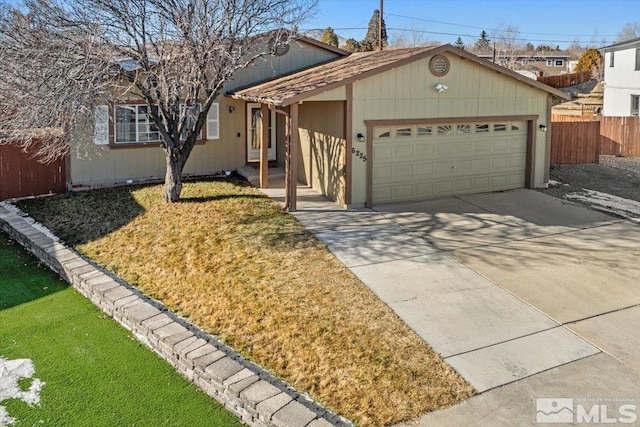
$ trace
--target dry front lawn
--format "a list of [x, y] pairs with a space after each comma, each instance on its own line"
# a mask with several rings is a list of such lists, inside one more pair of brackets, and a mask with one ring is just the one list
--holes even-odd
[[127, 187], [70, 194], [21, 202], [21, 207], [83, 253], [209, 332], [216, 335], [249, 359], [255, 361], [333, 410], [362, 426], [386, 425], [414, 418], [425, 412], [455, 404], [472, 394], [471, 387], [321, 244], [291, 216], [281, 211], [278, 205], [242, 181], [199, 181], [185, 184], [182, 203], [171, 205], [162, 203], [162, 186]]

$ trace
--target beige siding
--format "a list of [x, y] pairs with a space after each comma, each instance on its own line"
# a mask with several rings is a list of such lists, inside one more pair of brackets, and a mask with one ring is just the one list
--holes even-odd
[[305, 100], [305, 102], [310, 101], [342, 101], [346, 100], [346, 87], [342, 86], [315, 96]]
[[[77, 152], [72, 155], [70, 172], [72, 185], [98, 185], [124, 182], [129, 179], [140, 180], [163, 178], [165, 173], [164, 152], [158, 147], [134, 147], [113, 149], [105, 146], [97, 146], [89, 142], [77, 143]], [[246, 108], [244, 102], [232, 99], [221, 95], [218, 101], [220, 109], [220, 139], [208, 141], [204, 144], [196, 146], [185, 166], [185, 174], [202, 175], [210, 174], [223, 170], [233, 170], [246, 163]], [[287, 54], [280, 56], [269, 56], [259, 60], [249, 68], [238, 71], [232, 81], [224, 87], [223, 93], [236, 87], [243, 86], [301, 69], [336, 58], [338, 54], [303, 42], [293, 41]], [[280, 164], [284, 163], [284, 116], [279, 115], [277, 157]], [[236, 109], [229, 113], [230, 105]]]
[[340, 101], [332, 101], [330, 102], [305, 102], [300, 107], [300, 134], [301, 152], [299, 158], [301, 165], [299, 170], [305, 174], [304, 179], [308, 180], [313, 188], [339, 203], [344, 205], [344, 149], [345, 145], [344, 132], [344, 103]]
[[238, 70], [232, 79], [225, 87], [225, 92], [231, 90], [271, 79], [278, 76], [307, 68], [313, 65], [323, 63], [341, 56], [336, 53], [299, 41], [292, 41], [289, 50], [285, 55], [279, 56], [266, 56], [255, 61], [252, 65], [245, 69]]
[[[446, 54], [451, 63], [450, 72], [444, 76], [439, 78], [432, 75], [428, 69], [429, 57], [353, 83], [353, 147], [368, 155], [366, 142], [359, 142], [355, 136], [359, 133], [366, 134], [365, 120], [466, 117], [487, 116], [540, 115], [539, 123], [546, 123], [547, 111], [547, 93], [468, 60], [464, 60], [454, 55]], [[354, 205], [363, 205], [366, 201], [366, 163], [354, 159], [353, 166], [352, 201]], [[545, 134], [537, 130], [537, 148], [534, 162], [535, 178], [535, 186], [544, 185], [544, 161], [546, 153]], [[440, 94], [433, 88], [440, 82], [448, 86], [448, 90]]]
[[[83, 151], [72, 155], [70, 172], [72, 185], [99, 185], [123, 182], [129, 179], [140, 180], [163, 178], [165, 173], [165, 163], [164, 152], [157, 146], [112, 149], [104, 146], [96, 146], [90, 143], [82, 146]], [[228, 169], [233, 170], [245, 163], [246, 153], [245, 107], [243, 102], [224, 97], [219, 99], [220, 117], [220, 139], [208, 141], [204, 144], [195, 147], [185, 166], [185, 174], [205, 175]], [[236, 109], [229, 113], [230, 105]]]

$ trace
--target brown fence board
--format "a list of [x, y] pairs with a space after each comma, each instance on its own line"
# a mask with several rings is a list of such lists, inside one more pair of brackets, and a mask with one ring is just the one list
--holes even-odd
[[584, 71], [582, 72], [575, 73], [550, 76], [544, 76], [536, 78], [538, 81], [552, 87], [557, 88], [563, 88], [582, 83], [586, 82], [591, 80], [591, 71]]
[[625, 117], [598, 116], [590, 117], [584, 117], [557, 115], [552, 115], [552, 123], [565, 122], [600, 122], [601, 154], [610, 155], [620, 155], [628, 157], [640, 157], [640, 117], [635, 116]]
[[574, 164], [595, 163], [599, 163], [600, 145], [600, 123], [596, 121], [588, 122], [552, 122], [551, 137], [551, 165]]
[[0, 200], [21, 197], [63, 192], [66, 190], [66, 162], [64, 158], [59, 159], [49, 164], [43, 164], [34, 159], [32, 154], [26, 153], [19, 147], [7, 144], [0, 144]]

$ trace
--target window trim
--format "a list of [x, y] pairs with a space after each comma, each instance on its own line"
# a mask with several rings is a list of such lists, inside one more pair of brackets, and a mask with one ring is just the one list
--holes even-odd
[[[115, 115], [116, 107], [121, 106], [146, 106], [147, 104], [143, 102], [134, 101], [130, 101], [125, 103], [109, 103], [108, 106], [109, 113], [108, 140], [108, 145], [109, 149], [122, 149], [133, 148], [156, 147], [161, 146], [161, 141], [135, 142], [115, 142], [115, 128], [116, 124], [115, 119]], [[204, 145], [208, 139], [220, 139], [219, 118], [220, 120], [219, 109], [219, 103], [217, 102], [211, 105], [218, 105], [218, 138], [208, 138], [206, 137], [196, 140], [196, 145]], [[207, 117], [200, 134], [208, 136], [208, 130], [207, 125], [209, 121]]]
[[[158, 131], [158, 140], [149, 140], [141, 141], [140, 136], [141, 132], [139, 127], [141, 123], [139, 117], [140, 114], [139, 109], [142, 107], [148, 107], [146, 103], [129, 103], [125, 104], [114, 104], [113, 109], [113, 145], [129, 145], [133, 144], [140, 145], [152, 144], [154, 143], [159, 144], [161, 140]], [[135, 126], [135, 141], [117, 141], [117, 128], [118, 124], [117, 119], [117, 112], [119, 108], [122, 109], [134, 109], [135, 113], [135, 118], [134, 122]], [[147, 121], [149, 128], [148, 134], [152, 133], [150, 128], [153, 124], [150, 118], [147, 116]]]
[[564, 65], [564, 60], [554, 60], [554, 67], [563, 67]]
[[636, 94], [632, 94], [631, 97], [630, 115], [633, 116], [639, 116], [640, 114], [640, 95]]

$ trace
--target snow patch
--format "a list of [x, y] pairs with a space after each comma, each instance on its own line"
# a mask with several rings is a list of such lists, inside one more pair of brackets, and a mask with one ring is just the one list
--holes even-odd
[[623, 198], [609, 194], [587, 189], [583, 189], [583, 191], [564, 195], [568, 199], [578, 201], [590, 205], [592, 208], [617, 215], [640, 223], [640, 202]]
[[14, 213], [19, 216], [23, 217], [24, 220], [30, 224], [36, 229], [41, 232], [49, 238], [56, 242], [60, 239], [52, 233], [48, 228], [34, 220], [16, 206], [8, 202], [1, 202], [0, 206]]
[[[35, 369], [32, 361], [28, 359], [22, 359], [10, 360], [0, 357], [0, 403], [8, 399], [19, 399], [31, 406], [36, 405], [40, 403], [40, 392], [45, 383], [39, 379], [33, 378], [29, 390], [23, 391], [19, 385], [19, 380], [23, 378], [31, 378], [35, 373]], [[12, 425], [16, 423], [16, 419], [9, 416], [8, 412], [4, 406], [0, 405], [0, 427]]]

